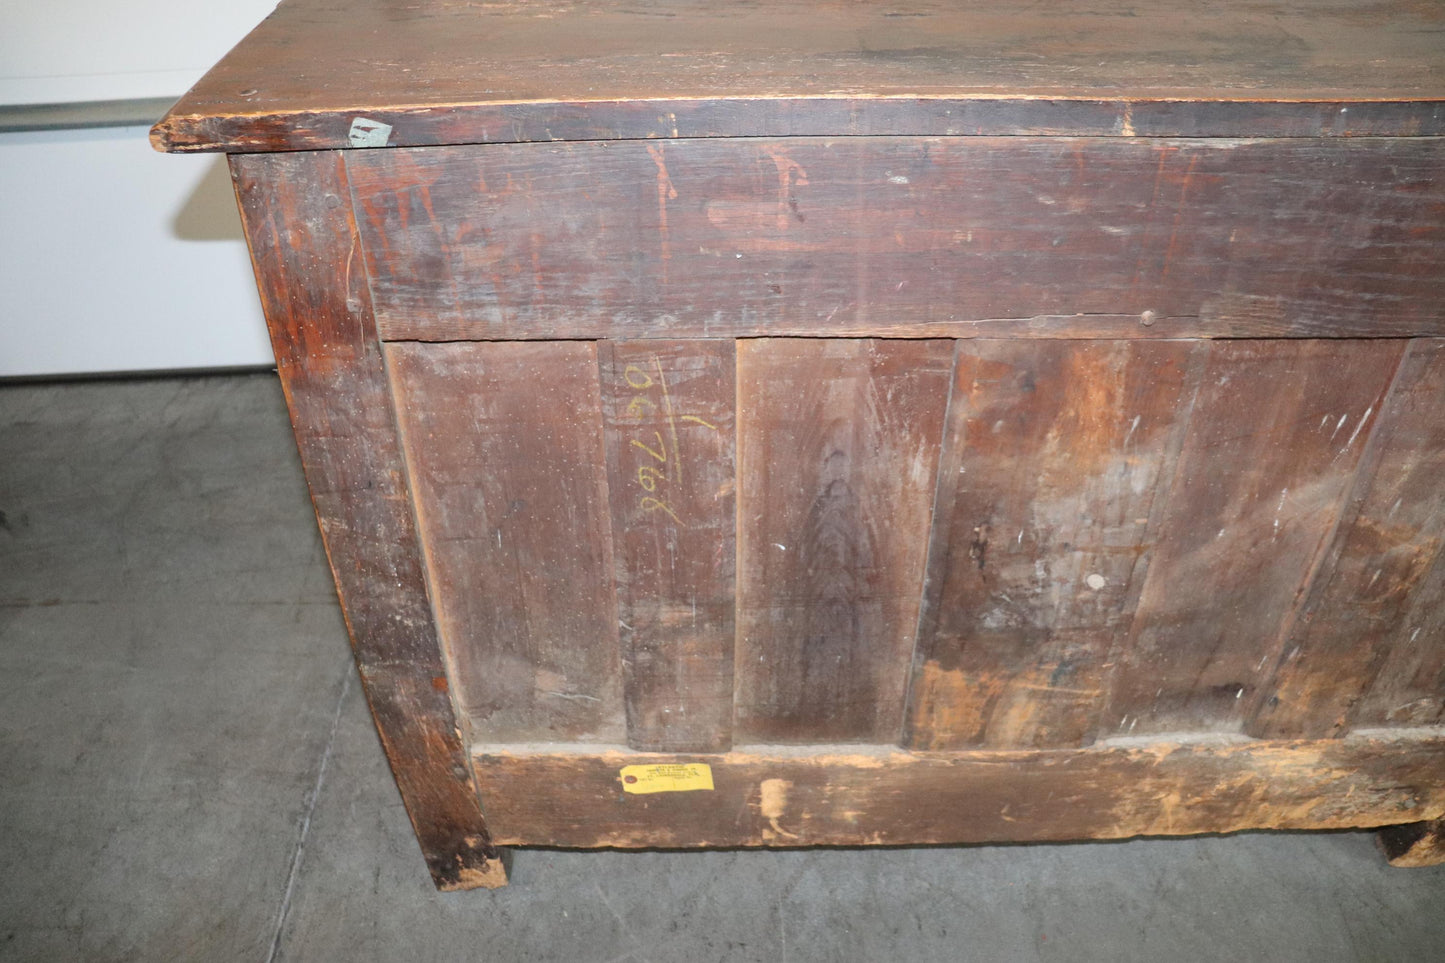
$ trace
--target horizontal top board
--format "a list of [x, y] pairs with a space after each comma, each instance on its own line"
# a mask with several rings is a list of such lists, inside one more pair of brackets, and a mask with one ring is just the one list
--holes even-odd
[[1040, 0], [573, 0], [283, 0], [279, 8], [197, 84], [153, 130], [156, 147], [173, 151], [257, 151], [651, 137], [841, 135], [1093, 134], [1190, 136], [1438, 135], [1445, 132], [1445, 3], [1440, 0], [1080, 0], [1064, 4]]

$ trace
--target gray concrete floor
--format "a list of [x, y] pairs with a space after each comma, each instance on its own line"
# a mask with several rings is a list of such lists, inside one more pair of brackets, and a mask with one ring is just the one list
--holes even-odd
[[1365, 834], [1245, 834], [1234, 837], [1055, 846], [711, 853], [518, 852], [509, 889], [444, 895], [433, 891], [365, 710], [274, 375], [228, 376], [0, 387], [0, 960], [492, 961], [1191, 960], [1445, 960], [1445, 869], [1391, 870]]

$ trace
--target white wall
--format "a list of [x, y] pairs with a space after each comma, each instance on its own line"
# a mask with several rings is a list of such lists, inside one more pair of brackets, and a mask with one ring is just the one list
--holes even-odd
[[0, 104], [6, 105], [169, 96], [178, 97], [275, 7], [277, 0], [228, 0], [219, 3], [200, 0], [0, 0]]
[[145, 127], [0, 134], [0, 376], [106, 372], [270, 364], [271, 356], [233, 196], [222, 156], [165, 156], [150, 149]]
[[[270, 364], [271, 357], [223, 158], [216, 156], [167, 156], [151, 151], [143, 126], [54, 132], [0, 133], [0, 376], [66, 374]], [[231, 0], [223, 4], [152, 0], [0, 0], [0, 106], [179, 95], [274, 8], [275, 0]]]

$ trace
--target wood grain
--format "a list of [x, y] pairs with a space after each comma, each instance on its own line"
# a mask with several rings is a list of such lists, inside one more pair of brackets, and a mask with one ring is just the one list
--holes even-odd
[[1378, 841], [1390, 864], [1402, 868], [1412, 868], [1445, 864], [1445, 820], [1435, 820], [1385, 828], [1378, 835]]
[[[839, 746], [832, 752], [775, 747], [711, 756], [650, 755], [622, 752], [484, 750], [473, 758], [479, 783], [500, 840], [508, 844], [595, 847], [882, 845], [1097, 839], [1227, 832], [1251, 829], [1338, 829], [1434, 819], [1445, 811], [1445, 738], [1438, 733], [1414, 737], [1326, 740], [1315, 742], [1158, 742], [1153, 745], [1039, 752], [979, 751], [914, 755], [885, 747]], [[714, 790], [635, 795], [622, 792], [618, 771], [623, 765], [697, 762], [710, 765]]]
[[[1264, 692], [1247, 731], [1268, 738], [1319, 738], [1339, 735], [1357, 719], [1366, 726], [1439, 724], [1445, 721], [1445, 657], [1438, 656], [1445, 626], [1445, 444], [1445, 341], [1413, 341], [1382, 411], [1354, 492], [1324, 569], [1286, 647], [1271, 687]], [[1400, 671], [1404, 662], [1414, 668], [1433, 661], [1434, 672]], [[1381, 680], [1385, 664], [1392, 663], [1392, 671]]]
[[1445, 141], [1433, 139], [1190, 141], [1095, 138], [865, 138], [538, 145], [353, 152], [348, 157], [382, 335], [403, 340], [817, 336], [1105, 338], [1412, 336], [1445, 334]]
[[1072, 133], [1267, 135], [1439, 133], [1444, 123], [1445, 56], [1437, 39], [1445, 19], [1438, 4], [1391, 0], [1362, 5], [1351, 0], [1279, 0], [1202, 6], [1183, 0], [1086, 0], [1065, 5], [901, 0], [884, 4], [815, 0], [719, 5], [700, 0], [579, 0], [545, 12], [526, 3], [463, 4], [442, 0], [407, 3], [287, 0], [192, 90], [155, 129], [156, 144], [170, 150], [287, 150], [348, 147], [351, 121], [358, 116], [389, 123], [392, 145], [658, 137], [827, 134]]
[[1403, 351], [1403, 342], [1213, 342], [1161, 523], [1161, 533], [1126, 644], [1118, 654], [1113, 692], [1099, 730], [1106, 735], [1145, 735], [1178, 731], [1240, 731], [1262, 686], [1267, 684], [1299, 606], [1328, 550], [1347, 493]]
[[919, 749], [1073, 747], [1091, 740], [1107, 689], [1109, 660], [1117, 634], [1127, 633], [1158, 531], [1155, 507], [1171, 480], [1199, 367], [1206, 346], [1181, 342], [1072, 342], [981, 341], [961, 343], [940, 470], [930, 557], [904, 744]]
[[915, 635], [939, 449], [952, 366], [953, 343], [944, 341], [878, 341], [762, 339], [738, 344], [738, 438], [739, 458], [736, 725], [739, 740], [783, 743], [896, 741], [901, 726], [905, 683]]
[[272, 341], [303, 464], [373, 718], [434, 882], [441, 889], [501, 886], [507, 878], [478, 803], [457, 724], [429, 601], [384, 370], [362, 265], [355, 263], [356, 235], [343, 164], [334, 154], [232, 157], [231, 167]]
[[416, 508], [442, 639], [451, 661], [457, 700], [475, 741], [623, 741], [624, 725], [596, 346], [589, 342], [526, 342], [436, 345], [392, 344], [386, 350], [403, 440], [416, 494]]
[[629, 746], [638, 750], [722, 752], [731, 747], [734, 643], [735, 551], [735, 350], [728, 341], [604, 342], [599, 346], [606, 448]]

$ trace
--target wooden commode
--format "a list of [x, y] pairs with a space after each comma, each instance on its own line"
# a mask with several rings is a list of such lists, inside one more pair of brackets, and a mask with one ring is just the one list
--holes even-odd
[[1401, 863], [1445, 859], [1445, 187], [1445, 5], [1431, 0], [1079, 3], [612, 0], [483, 3], [286, 0], [154, 128], [160, 149], [228, 153], [282, 381], [370, 707], [433, 877], [443, 889], [504, 883], [498, 846], [689, 847], [1019, 841], [1402, 825], [1387, 837]]

